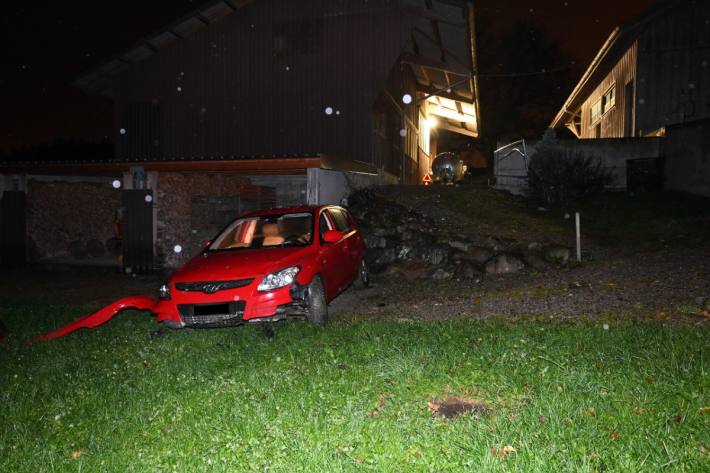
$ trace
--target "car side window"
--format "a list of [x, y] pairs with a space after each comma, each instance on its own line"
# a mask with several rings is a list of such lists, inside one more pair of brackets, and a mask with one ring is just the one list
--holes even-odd
[[330, 224], [326, 216], [326, 212], [324, 211], [320, 213], [319, 222], [319, 234], [322, 241], [325, 232], [331, 229]]
[[332, 218], [334, 222], [337, 229], [338, 230], [345, 233], [350, 229], [350, 224], [349, 220], [342, 210], [338, 209], [327, 209]]

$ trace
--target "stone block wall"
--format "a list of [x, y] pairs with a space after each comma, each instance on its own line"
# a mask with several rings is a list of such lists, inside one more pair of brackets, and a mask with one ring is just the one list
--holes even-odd
[[[27, 232], [31, 260], [38, 261], [51, 259], [88, 260], [99, 258], [107, 258], [109, 262], [112, 258], [105, 246], [106, 241], [114, 236], [114, 222], [116, 213], [121, 205], [121, 191], [113, 188], [109, 181], [89, 182], [79, 182], [45, 181], [27, 178]], [[103, 247], [103, 251], [96, 247], [98, 243]]]

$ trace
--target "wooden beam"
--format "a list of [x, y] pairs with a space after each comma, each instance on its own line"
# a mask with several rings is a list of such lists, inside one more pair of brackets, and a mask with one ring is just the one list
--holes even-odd
[[456, 133], [468, 136], [475, 138], [478, 138], [478, 133], [467, 129], [454, 126], [449, 124], [448, 122], [441, 121], [437, 124], [437, 128], [447, 130]]
[[[470, 81], [470, 88], [475, 101], [476, 118], [479, 123], [480, 121], [480, 105], [478, 75], [477, 50], [476, 36], [474, 4], [470, 1], [466, 3], [467, 9], [467, 28], [469, 35], [469, 40], [471, 60], [471, 68], [474, 74]], [[476, 126], [477, 133], [481, 133], [478, 122]]]
[[3, 164], [0, 168], [0, 172], [8, 172], [44, 175], [78, 175], [101, 176], [117, 176], [135, 166], [143, 167], [147, 171], [179, 171], [186, 172], [223, 171], [265, 174], [286, 174], [302, 172], [306, 169], [321, 166], [321, 156], [313, 157], [275, 158], [217, 159], [213, 160], [158, 161], [144, 162], [139, 161], [94, 163], [90, 162], [74, 163], [13, 163]]
[[568, 122], [564, 125], [578, 138], [580, 138], [581, 132], [577, 126], [577, 123], [572, 122]]
[[468, 123], [475, 125], [477, 122], [475, 117], [454, 111], [431, 102], [428, 102], [428, 112], [435, 115], [451, 119], [456, 121]]
[[468, 97], [461, 95], [453, 90], [450, 92], [440, 90], [432, 86], [427, 87], [419, 85], [417, 89], [431, 96], [438, 96], [446, 98], [452, 100], [473, 105], [474, 101], [472, 97]]
[[440, 59], [442, 62], [446, 62], [446, 50], [444, 46], [440, 31], [438, 22], [436, 20], [430, 19], [434, 33], [436, 41], [438, 45], [441, 52]]
[[462, 67], [456, 66], [449, 63], [443, 63], [439, 61], [427, 58], [427, 57], [419, 55], [403, 54], [400, 59], [400, 62], [410, 64], [426, 67], [435, 70], [461, 76], [471, 76], [473, 72]]

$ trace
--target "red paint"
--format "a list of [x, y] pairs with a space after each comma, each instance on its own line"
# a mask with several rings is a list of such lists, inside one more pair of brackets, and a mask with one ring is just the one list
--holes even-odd
[[81, 328], [92, 328], [104, 324], [120, 312], [127, 309], [144, 310], [153, 310], [157, 303], [155, 299], [145, 296], [134, 296], [121, 299], [91, 314], [81, 318], [66, 326], [45, 335], [29, 340], [29, 343], [36, 343], [42, 341], [46, 341], [61, 337], [73, 332]]
[[[301, 268], [295, 280], [301, 286], [308, 286], [317, 274], [324, 282], [327, 303], [349, 286], [359, 275], [360, 262], [366, 249], [364, 240], [355, 222], [344, 233], [335, 229], [335, 221], [328, 213], [329, 209], [338, 210], [336, 206], [312, 206], [297, 208], [272, 210], [248, 214], [242, 217], [250, 217], [288, 213], [312, 212], [314, 216], [313, 242], [307, 246], [298, 246], [246, 249], [235, 251], [219, 251], [200, 253], [175, 272], [168, 280], [171, 296], [170, 300], [156, 300], [147, 296], [134, 296], [121, 299], [102, 309], [48, 334], [32, 339], [30, 343], [50, 340], [64, 336], [82, 328], [94, 328], [107, 322], [124, 310], [129, 309], [149, 311], [157, 316], [159, 322], [175, 322], [179, 325], [183, 323], [178, 310], [178, 304], [223, 304], [244, 300], [246, 306], [243, 316], [244, 321], [274, 316], [280, 306], [294, 302], [291, 293], [294, 284], [270, 291], [259, 291], [258, 286], [268, 274], [293, 266]], [[177, 290], [176, 283], [184, 283], [212, 281], [230, 281], [240, 279], [254, 279], [249, 285], [240, 288], [221, 290], [212, 294]], [[324, 231], [321, 240], [320, 217], [323, 212], [330, 229]]]

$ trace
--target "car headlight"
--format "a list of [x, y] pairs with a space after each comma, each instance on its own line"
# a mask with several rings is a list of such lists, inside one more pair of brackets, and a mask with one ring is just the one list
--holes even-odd
[[160, 299], [165, 300], [170, 300], [171, 296], [170, 289], [167, 283], [163, 283], [159, 288], [159, 293]]
[[262, 280], [258, 287], [258, 291], [268, 291], [287, 286], [295, 281], [295, 279], [300, 270], [300, 268], [296, 266], [292, 266], [269, 274]]

